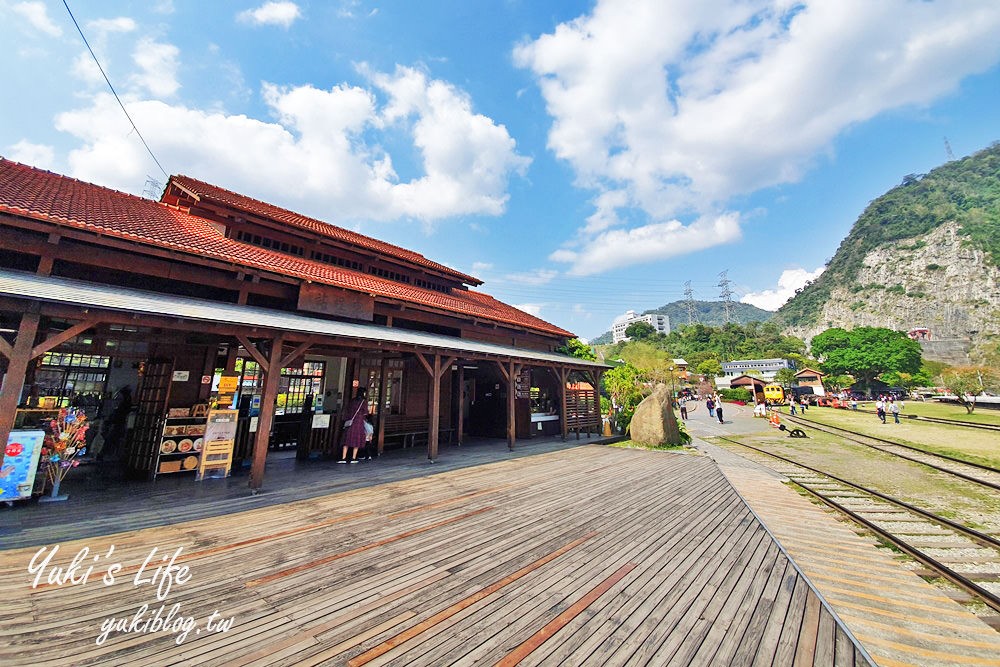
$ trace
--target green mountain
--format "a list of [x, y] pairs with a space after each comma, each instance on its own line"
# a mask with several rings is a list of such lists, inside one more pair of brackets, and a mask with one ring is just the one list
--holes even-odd
[[997, 286], [1000, 273], [1000, 142], [987, 149], [943, 165], [924, 175], [907, 175], [902, 183], [868, 204], [830, 262], [825, 272], [777, 311], [774, 319], [790, 333], [809, 337], [829, 327], [880, 326], [904, 330], [916, 327], [931, 328], [934, 339], [968, 339], [970, 346], [983, 336], [1000, 335], [1000, 293]]
[[[712, 326], [721, 326], [726, 323], [724, 301], [694, 301], [694, 322]], [[744, 324], [748, 322], [757, 321], [763, 322], [771, 319], [773, 313], [748, 304], [731, 302], [730, 322]], [[669, 318], [671, 329], [675, 329], [689, 323], [686, 301], [676, 301], [651, 310], [645, 311], [641, 314], [666, 314]], [[612, 344], [612, 333], [608, 331], [589, 341], [590, 345]]]
[[[694, 307], [693, 323], [699, 323], [711, 326], [721, 326], [726, 323], [725, 310], [725, 304], [721, 301], [693, 301]], [[744, 324], [748, 322], [757, 321], [763, 322], [771, 319], [774, 313], [759, 308], [749, 304], [734, 302], [730, 303], [730, 322]], [[655, 309], [644, 311], [644, 314], [666, 314], [670, 320], [671, 328], [675, 328], [689, 323], [686, 301], [676, 301]]]

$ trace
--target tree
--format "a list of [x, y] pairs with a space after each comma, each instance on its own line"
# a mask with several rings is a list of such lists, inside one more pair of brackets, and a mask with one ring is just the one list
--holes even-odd
[[625, 331], [626, 337], [633, 341], [637, 341], [652, 337], [657, 333], [655, 328], [647, 322], [641, 321], [637, 321], [628, 325]]
[[592, 361], [596, 361], [597, 357], [592, 348], [581, 341], [577, 338], [572, 338], [567, 340], [566, 345], [557, 348], [557, 351], [578, 358]]
[[973, 367], [957, 367], [944, 371], [941, 376], [942, 381], [947, 389], [957, 397], [959, 403], [964, 406], [968, 414], [973, 414], [976, 404], [976, 397], [988, 390], [996, 389], [1000, 383], [997, 373], [993, 368], [971, 366]]
[[643, 397], [641, 372], [629, 363], [625, 363], [606, 372], [603, 376], [603, 386], [611, 400], [616, 431], [623, 432], [628, 425], [636, 408]]
[[837, 375], [825, 375], [822, 381], [824, 388], [829, 391], [835, 393], [840, 391], [850, 386], [854, 383], [854, 378], [846, 374], [839, 374]]
[[792, 386], [796, 381], [796, 376], [795, 371], [790, 368], [781, 368], [775, 373], [774, 381], [784, 386]]
[[828, 374], [851, 374], [870, 391], [872, 380], [887, 372], [917, 373], [921, 367], [921, 349], [918, 343], [910, 339], [905, 333], [884, 328], [870, 327], [858, 327], [850, 331], [839, 328], [828, 329], [812, 339], [812, 355], [821, 360], [821, 369]]
[[722, 368], [721, 363], [718, 359], [710, 358], [697, 365], [696, 370], [697, 373], [706, 377], [717, 377], [722, 375]]

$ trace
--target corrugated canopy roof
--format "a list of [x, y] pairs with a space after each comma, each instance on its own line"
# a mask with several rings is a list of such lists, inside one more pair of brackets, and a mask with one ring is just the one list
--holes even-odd
[[310, 317], [294, 313], [249, 306], [144, 291], [61, 278], [39, 276], [35, 274], [15, 271], [0, 270], [0, 295], [87, 307], [223, 324], [228, 324], [360, 340], [388, 342], [450, 352], [459, 352], [585, 367], [607, 368], [602, 364], [555, 353], [538, 351], [436, 334], [372, 325], [340, 322]]

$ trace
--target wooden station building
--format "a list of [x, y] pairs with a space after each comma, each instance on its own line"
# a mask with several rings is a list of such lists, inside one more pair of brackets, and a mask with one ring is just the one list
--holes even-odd
[[483, 282], [414, 252], [185, 176], [171, 177], [158, 203], [0, 158], [0, 369], [4, 374], [0, 404], [0, 443], [36, 409], [84, 406], [92, 420], [106, 419], [109, 397], [128, 385], [135, 402], [123, 454], [130, 472], [151, 477], [158, 473], [158, 452], [167, 416], [209, 400], [221, 376], [238, 377], [239, 424], [234, 455], [251, 466], [250, 487], [261, 488], [268, 447], [294, 446], [300, 459], [339, 453], [344, 408], [358, 388], [367, 388], [378, 448], [426, 444], [428, 458], [435, 459], [442, 437], [460, 443], [469, 436], [505, 438], [512, 449], [519, 438], [598, 431], [601, 365], [557, 352], [573, 334], [475, 290]]

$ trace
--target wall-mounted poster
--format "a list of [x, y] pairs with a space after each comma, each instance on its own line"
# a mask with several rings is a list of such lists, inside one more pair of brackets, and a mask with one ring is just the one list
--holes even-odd
[[31, 497], [45, 433], [41, 430], [13, 430], [9, 434], [5, 450], [5, 454], [0, 472], [0, 501], [12, 501]]

